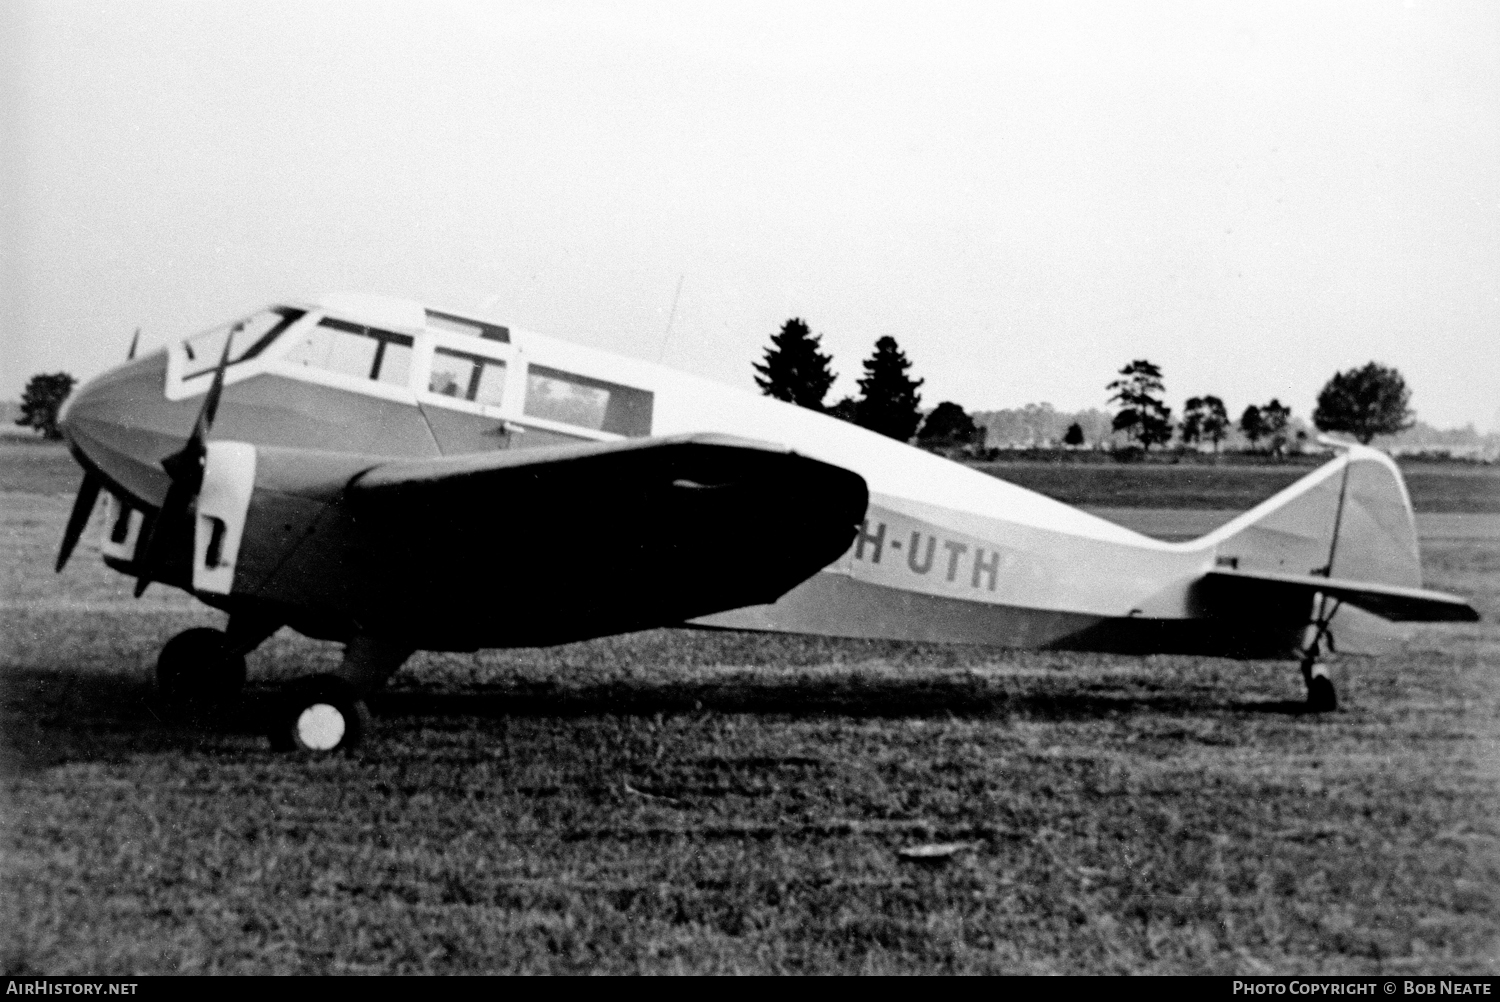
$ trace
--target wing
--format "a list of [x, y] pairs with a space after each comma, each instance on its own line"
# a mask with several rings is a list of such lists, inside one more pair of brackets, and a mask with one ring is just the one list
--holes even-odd
[[1205, 576], [1203, 584], [1220, 599], [1244, 603], [1279, 605], [1284, 600], [1310, 601], [1315, 593], [1327, 595], [1389, 620], [1401, 622], [1478, 621], [1479, 614], [1462, 598], [1445, 593], [1416, 588], [1345, 579], [1268, 572], [1215, 569]]
[[675, 623], [713, 612], [772, 601], [839, 557], [850, 546], [869, 501], [865, 482], [858, 474], [764, 443], [722, 436], [696, 435], [381, 463], [352, 479], [342, 501], [370, 553], [366, 564], [380, 581], [377, 612], [422, 618], [427, 644], [446, 638], [453, 647], [541, 644]]

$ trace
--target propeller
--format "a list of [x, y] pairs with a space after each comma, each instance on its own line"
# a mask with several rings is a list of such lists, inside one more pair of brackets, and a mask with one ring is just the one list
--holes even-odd
[[135, 560], [140, 572], [133, 594], [138, 598], [143, 594], [152, 579], [151, 575], [161, 562], [163, 545], [166, 535], [163, 526], [179, 524], [195, 501], [201, 488], [207, 451], [207, 437], [214, 422], [220, 399], [234, 335], [240, 331], [242, 325], [236, 325], [227, 338], [211, 384], [187, 442], [181, 450], [163, 459], [161, 465], [171, 480], [166, 496], [160, 509], [145, 528]]
[[92, 472], [85, 472], [68, 521], [59, 554], [55, 564], [55, 572], [61, 572], [67, 563], [82, 533], [88, 522], [102, 486], [102, 480]]
[[[102, 479], [91, 471], [86, 471], [75, 499], [55, 565], [55, 571], [60, 573], [66, 565], [89, 520], [103, 485]], [[141, 328], [136, 327], [127, 356], [127, 361], [134, 360], [139, 343]]]

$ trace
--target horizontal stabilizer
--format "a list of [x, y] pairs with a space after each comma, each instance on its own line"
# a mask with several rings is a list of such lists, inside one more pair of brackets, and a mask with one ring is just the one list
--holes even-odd
[[1309, 600], [1318, 592], [1392, 621], [1402, 622], [1477, 621], [1479, 616], [1476, 610], [1461, 598], [1445, 593], [1418, 588], [1347, 579], [1273, 572], [1214, 569], [1205, 576], [1204, 584], [1214, 591], [1250, 603], [1305, 596]]

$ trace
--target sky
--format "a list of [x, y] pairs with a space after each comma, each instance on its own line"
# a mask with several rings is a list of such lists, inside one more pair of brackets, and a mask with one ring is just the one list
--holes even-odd
[[337, 290], [407, 296], [753, 389], [752, 366], [786, 318], [805, 318], [841, 374], [828, 401], [851, 392], [876, 339], [895, 336], [921, 378], [924, 406], [952, 399], [972, 412], [1046, 401], [1063, 410], [1104, 407], [1116, 370], [1141, 357], [1163, 368], [1169, 404], [1212, 393], [1237, 412], [1276, 396], [1305, 419], [1330, 375], [1375, 359], [1404, 373], [1418, 417], [1436, 426], [1500, 430], [1500, 4], [1370, 0], [1346, 3], [533, 3], [0, 2], [0, 399], [16, 399], [30, 374], [63, 370], [87, 379], [122, 361], [135, 327], [149, 349], [271, 302]]

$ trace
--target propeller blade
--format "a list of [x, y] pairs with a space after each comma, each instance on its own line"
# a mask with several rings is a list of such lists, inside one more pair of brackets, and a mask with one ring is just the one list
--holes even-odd
[[131, 361], [135, 357], [140, 338], [141, 328], [137, 327], [134, 334], [127, 356], [127, 361]]
[[201, 487], [207, 440], [217, 413], [234, 334], [239, 332], [241, 325], [236, 325], [227, 338], [211, 384], [188, 439], [181, 450], [163, 459], [160, 464], [172, 479], [162, 506], [146, 530], [142, 542], [138, 545], [136, 563], [140, 573], [135, 588], [135, 597], [141, 597], [160, 563], [162, 540], [166, 538], [165, 526], [178, 524], [187, 514], [194, 502]]
[[200, 449], [205, 441], [215, 419], [221, 396], [234, 335], [242, 329], [242, 325], [236, 325], [226, 338], [225, 346], [216, 367], [213, 379], [194, 427], [190, 443], [196, 441]]
[[153, 573], [160, 566], [162, 542], [167, 536], [165, 526], [178, 520], [184, 515], [196, 492], [196, 487], [185, 490], [185, 485], [175, 480], [170, 486], [162, 506], [143, 526], [133, 561], [139, 572], [133, 595], [138, 598], [142, 595], [153, 578]]
[[66, 528], [59, 554], [55, 566], [55, 571], [61, 572], [67, 563], [90, 517], [102, 486], [102, 480], [91, 472], [86, 472], [80, 486]]
[[164, 541], [168, 539], [172, 526], [180, 525], [184, 521], [196, 499], [201, 483], [201, 466], [198, 477], [193, 479], [175, 479], [170, 486], [161, 508], [143, 529], [143, 538], [138, 544], [135, 562], [141, 570], [135, 588], [135, 597], [140, 597], [152, 579], [153, 572], [160, 566]]
[[[132, 564], [140, 570], [134, 590], [134, 597], [139, 598], [143, 594], [150, 582], [150, 575], [146, 571], [145, 557], [155, 530], [158, 513], [145, 512], [143, 516], [143, 523], [137, 539], [135, 550], [132, 556]], [[169, 496], [171, 491], [169, 486]]]
[[192, 439], [183, 450], [168, 457], [161, 464], [173, 478], [162, 505], [148, 525], [144, 526], [134, 562], [140, 570], [135, 589], [135, 597], [140, 598], [161, 562], [163, 541], [167, 538], [168, 526], [176, 525], [185, 517], [201, 486], [203, 455], [207, 452], [201, 444]]

